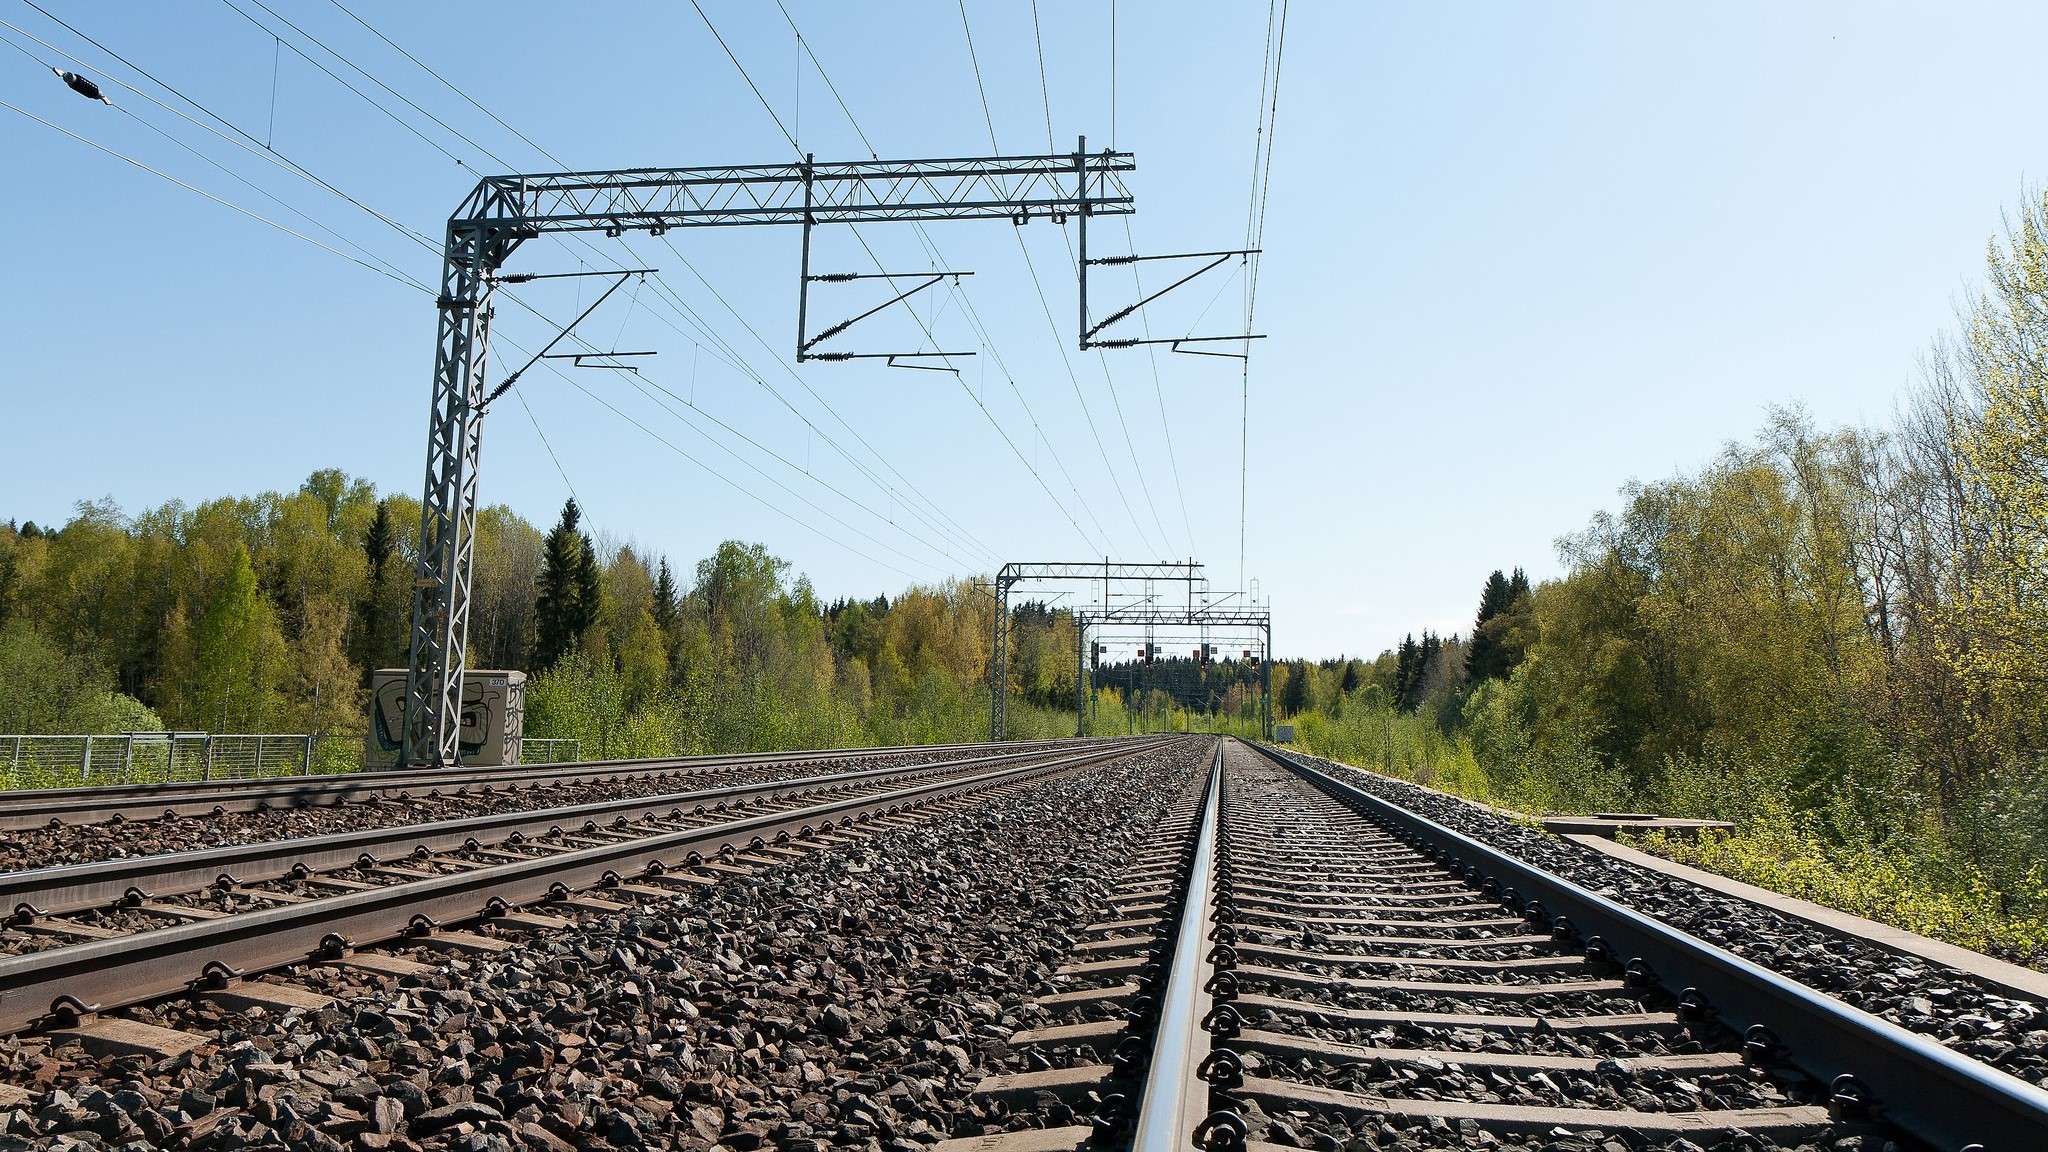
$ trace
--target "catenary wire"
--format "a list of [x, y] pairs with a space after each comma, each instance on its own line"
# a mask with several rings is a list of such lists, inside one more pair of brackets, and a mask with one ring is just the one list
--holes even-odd
[[279, 222], [180, 179], [135, 158], [84, 136], [1, 99], [0, 106], [108, 155], [234, 211], [360, 266], [378, 275], [409, 287], [421, 287], [402, 277], [316, 239]]
[[[257, 6], [276, 18], [288, 28], [302, 36], [340, 62], [345, 66], [363, 77], [403, 102], [409, 107], [420, 114], [426, 117], [439, 127], [478, 152], [488, 157], [502, 167], [510, 169], [513, 165], [505, 159], [454, 127], [425, 109], [393, 88], [365, 69], [358, 65], [344, 54], [335, 50], [326, 44], [289, 21], [278, 15], [269, 8], [260, 3], [260, 0], [249, 0]], [[469, 102], [483, 110], [492, 119], [496, 122], [504, 126], [529, 144], [533, 146], [544, 155], [547, 155], [549, 159], [560, 165], [561, 161], [536, 145], [532, 145], [532, 142], [522, 134], [513, 129], [500, 118], [489, 112], [490, 111], [472, 99], [468, 98], [466, 93], [461, 93], [459, 89], [456, 89], [459, 95], [463, 95], [465, 99], [469, 99]], [[403, 53], [406, 57], [424, 70], [428, 71], [438, 81], [444, 85], [454, 89], [452, 85], [437, 73], [434, 73], [432, 69], [428, 68], [410, 53]], [[341, 81], [339, 77], [335, 77], [337, 82], [341, 82], [362, 97], [368, 102], [376, 106], [376, 101], [373, 100], [366, 94], [357, 89], [352, 85], [347, 85], [345, 81]], [[387, 43], [391, 43], [388, 38], [384, 37], [373, 28], [352, 13], [348, 13], [352, 19], [355, 19], [357, 23], [362, 24], [376, 34]], [[788, 405], [786, 398], [783, 402], [790, 407], [792, 412], [794, 413], [810, 427], [811, 423], [803, 414], [792, 405]], [[754, 372], [750, 369], [746, 369], [747, 374], [755, 378], [759, 383], [773, 391], [772, 386], [768, 385], [765, 380], [761, 380], [758, 373]], [[245, 13], [241, 13], [246, 19], [250, 19], [261, 27], [261, 21], [254, 21], [254, 17], [250, 17]], [[901, 495], [891, 492], [897, 499], [902, 500]], [[858, 463], [849, 457], [849, 463], [855, 463], [858, 468]], [[892, 524], [892, 526], [897, 527], [898, 531], [903, 531], [902, 527]], [[333, 75], [332, 71], [322, 68], [331, 76]], [[909, 507], [909, 502], [904, 500], [905, 505]], [[446, 149], [442, 149], [444, 154], [448, 154]], [[417, 129], [414, 129], [415, 134], [419, 134]], [[888, 486], [882, 485], [886, 491]], [[388, 115], [392, 114], [387, 110], [385, 110]], [[816, 429], [812, 426], [814, 431], [821, 431]], [[844, 454], [843, 448], [839, 450]], [[597, 253], [599, 254], [602, 259], [602, 253]], [[586, 242], [585, 246], [590, 247]], [[749, 443], [756, 443], [750, 440]], [[232, 8], [233, 4], [228, 4]], [[843, 493], [837, 493], [843, 496]]]
[[[1058, 500], [1030, 460], [1024, 456], [1008, 433], [995, 419], [994, 415], [987, 409], [985, 404], [965, 385], [964, 381], [960, 381], [961, 386], [968, 394], [1013, 452], [1032, 474], [1056, 505], [1060, 507], [1062, 512], [1079, 533], [1083, 536], [1084, 540], [1088, 540], [1087, 533], [1081, 529], [1079, 524]], [[837, 89], [809, 46], [809, 42], [805, 39], [788, 12], [786, 7], [782, 5], [781, 0], [777, 0], [779, 9], [785, 20], [789, 25], [798, 42], [810, 58], [831, 91], [838, 104], [864, 145], [868, 147], [872, 156], [877, 154], [868, 140], [865, 133], [859, 126]], [[728, 56], [740, 71], [758, 100], [762, 103], [764, 107], [780, 126], [780, 119], [752, 79], [747, 73], [744, 66], [727, 47]], [[881, 262], [860, 232], [858, 228], [850, 226], [850, 230], [879, 270], [885, 270]], [[928, 339], [936, 346], [937, 343], [929, 328], [912, 308], [910, 313], [924, 331]], [[924, 239], [927, 247], [933, 254], [936, 262], [936, 249], [930, 242], [921, 225], [915, 225], [916, 229], [920, 237]], [[795, 138], [790, 137], [792, 147], [797, 147]], [[1078, 502], [1080, 497], [1076, 487], [1075, 494]], [[702, 8], [698, 8], [699, 16], [703, 16]], [[723, 38], [719, 37], [720, 45], [724, 46]], [[1090, 545], [1094, 548], [1094, 541], [1089, 540]], [[1037, 423], [1034, 417], [1033, 424], [1036, 429]], [[989, 345], [989, 349], [993, 355], [993, 347]], [[714, 36], [719, 35], [713, 27]], [[809, 386], [805, 381], [804, 385], [808, 390]], [[704, 20], [709, 25], [708, 16]], [[798, 147], [799, 155], [802, 149]], [[1014, 380], [1011, 386], [1015, 387]], [[1040, 434], [1043, 439], [1042, 429]]]
[[[440, 153], [459, 166], [473, 171], [465, 161], [378, 101], [325, 66], [294, 44], [286, 44], [302, 59], [352, 92], [431, 148]], [[272, 29], [239, 7], [231, 0], [222, 0], [223, 4], [267, 35], [277, 36]]]
[[[955, 291], [980, 344], [997, 364], [999, 371], [1016, 397], [1037, 436], [1070, 488], [1076, 503], [1095, 526], [1097, 538], [1108, 539], [1108, 534], [1095, 515], [1091, 504], [1084, 499], [1069, 470], [1048, 437], [974, 306], [972, 296], [963, 289], [955, 287]], [[793, 20], [782, 0], [776, 0], [779, 9], [857, 136], [873, 157], [878, 157], [877, 151], [816, 54]], [[933, 267], [946, 267], [947, 262], [922, 224], [912, 223], [913, 230], [926, 250]], [[1060, 502], [1029, 460], [1025, 460], [1012, 441], [1011, 447], [1056, 504]], [[969, 397], [975, 400], [1000, 435], [1009, 440], [1008, 435], [970, 389]], [[1069, 515], [1069, 520], [1093, 549], [1097, 547], [1096, 541]]]
[[487, 107], [474, 99], [463, 89], [449, 81], [438, 72], [345, 6], [338, 0], [329, 0], [333, 5], [354, 21], [487, 117], [538, 153], [565, 170], [569, 167], [567, 163], [499, 117]]
[[[1178, 468], [1158, 367], [1156, 348], [1148, 345], [1146, 349], [1167, 448], [1167, 454], [1190, 554], [1197, 552], [1184, 486]], [[1051, 112], [1041, 24], [1037, 0], [1031, 0], [1034, 44], [1049, 153], [1057, 149]], [[1098, 358], [1114, 398], [1115, 386], [1111, 379], [1106, 353], [1098, 351]], [[1130, 218], [1127, 213], [1122, 219], [1128, 246], [1135, 253]], [[1138, 275], [1139, 265], [1134, 261], [1131, 267], [1139, 298], [1143, 297], [1142, 282]], [[1150, 339], [1149, 318], [1141, 308], [1139, 318], [1145, 329], [1146, 338]], [[1070, 248], [1068, 257], [1078, 271], [1078, 260]], [[1114, 41], [1112, 37], [1112, 67], [1114, 67]]]
[[[562, 160], [529, 138], [482, 104], [453, 84], [414, 55], [404, 49], [353, 12], [336, 2], [335, 6], [384, 42], [398, 51], [408, 60], [425, 71], [437, 81], [455, 93], [536, 151], [557, 165], [563, 167], [568, 166]], [[827, 440], [829, 444], [859, 470], [876, 482], [877, 487], [881, 488], [910, 509], [915, 509], [915, 505], [874, 476], [866, 467], [856, 460], [831, 438], [815, 427], [808, 417], [782, 396], [764, 379], [745, 362], [743, 357], [728, 345], [724, 345], [722, 356], [730, 357], [732, 365], [744, 375], [750, 378], [776, 396], [800, 420], [809, 428]], [[427, 112], [411, 101], [406, 99], [407, 104], [420, 111], [442, 127], [504, 168], [513, 168], [512, 164], [438, 118]], [[715, 339], [715, 334], [709, 326], [704, 324], [671, 289], [668, 293], [669, 300], [663, 301], [676, 307], [681, 315], [694, 324], [709, 338], [713, 338], [716, 343], [724, 343]], [[345, 57], [312, 37], [307, 37], [354, 70], [370, 79], [380, 87], [397, 95], [395, 91], [371, 74]], [[579, 237], [584, 247], [588, 248], [601, 259], [607, 259], [602, 252], [597, 250], [585, 240]], [[927, 519], [927, 524], [942, 534], [946, 534], [945, 529], [938, 525], [932, 524]], [[661, 294], [666, 285], [657, 279], [657, 296]], [[821, 397], [816, 397], [814, 392], [813, 396], [831, 412], [830, 405], [825, 403]], [[710, 285], [708, 281], [703, 281], [708, 289]], [[291, 25], [294, 31], [302, 31]], [[979, 546], [970, 543], [971, 548]], [[758, 443], [753, 441], [749, 438], [749, 443]], [[836, 411], [832, 414], [838, 418]], [[405, 99], [401, 94], [399, 99]], [[676, 255], [681, 258], [679, 251]]]
[[[123, 105], [113, 105], [114, 111], [222, 173], [264, 199], [330, 237], [336, 242], [353, 249], [363, 257], [357, 263], [368, 261], [376, 265], [372, 269], [400, 282], [426, 290], [425, 286], [396, 265], [255, 183]], [[0, 42], [14, 48], [39, 64], [57, 71], [55, 67], [4, 35], [0, 35]], [[0, 25], [27, 36], [6, 22], [0, 19]], [[339, 253], [354, 259], [349, 253]]]
[[[1021, 451], [1016, 445], [1014, 440], [995, 418], [985, 405], [962, 380], [960, 384], [963, 389], [975, 403], [1017, 457], [1033, 475], [1040, 485], [1054, 501], [1055, 505], [1061, 509], [1062, 513], [1090, 545], [1094, 547], [1094, 541], [1090, 540], [1086, 533], [1072, 515], [1051, 491], [1050, 487], [1046, 482], [1035, 466]], [[740, 70], [750, 89], [775, 121], [781, 127], [781, 120], [760, 90], [759, 86], [754, 82], [744, 66], [725, 44], [722, 38], [713, 26], [712, 30], [722, 47], [726, 47], [727, 54], [736, 68]], [[865, 133], [861, 131], [857, 123], [853, 118], [850, 109], [846, 108], [843, 99], [839, 99], [840, 106], [847, 115], [850, 123], [854, 125], [856, 133], [860, 136], [864, 144], [868, 143]], [[800, 30], [797, 29], [786, 8], [782, 8], [782, 13], [785, 19], [796, 33], [800, 43], [804, 43], [806, 52], [810, 53], [808, 42], [802, 38]], [[861, 236], [858, 229], [854, 227], [853, 233], [867, 251], [871, 260], [875, 260], [878, 270], [882, 267], [879, 260], [867, 245], [865, 238]], [[789, 140], [793, 148], [798, 147], [794, 138], [785, 129], [784, 134]], [[698, 13], [708, 26], [711, 26], [708, 17], [704, 15], [702, 8], [697, 7]], [[911, 315], [919, 321], [920, 327], [924, 327], [922, 318], [912, 308]], [[814, 64], [818, 64], [821, 76], [825, 75], [823, 67], [817, 62], [814, 52], [811, 56]], [[837, 89], [831, 83], [827, 75], [827, 83], [834, 93], [836, 99], [838, 99]], [[933, 339], [928, 328], [925, 328], [927, 339]], [[927, 236], [926, 242], [928, 249], [931, 245]], [[923, 232], [921, 227], [918, 230], [921, 236]], [[872, 145], [869, 145], [872, 156], [873, 154]], [[1034, 418], [1033, 422], [1035, 428], [1037, 423]], [[1078, 489], [1076, 489], [1076, 495], [1078, 500]], [[1042, 429], [1040, 438], [1043, 438]], [[758, 332], [755, 337], [759, 339]], [[799, 154], [801, 154], [800, 148], [798, 148]], [[805, 387], [809, 387], [806, 382]]]
[[[43, 120], [24, 110], [16, 108], [11, 105], [4, 105], [12, 110], [27, 116], [68, 135], [81, 142], [124, 160], [169, 181], [187, 189], [193, 191], [244, 215], [247, 215], [282, 231], [284, 231], [293, 236], [331, 253], [342, 257], [369, 269], [387, 276], [387, 278], [393, 279], [404, 285], [429, 296], [433, 295], [432, 289], [412, 278], [403, 276], [402, 273], [395, 275], [389, 272], [385, 272], [370, 265], [346, 252], [341, 251], [312, 238], [304, 235], [290, 228], [280, 224], [261, 215], [223, 198], [215, 195], [195, 186], [180, 180], [170, 175], [132, 158], [124, 155], [115, 150], [99, 144], [75, 133], [70, 132], [62, 127]], [[570, 488], [572, 495], [575, 494], [573, 483], [570, 482], [565, 468], [563, 467], [558, 454], [554, 450], [552, 444], [548, 441], [544, 431], [540, 427], [537, 420], [534, 417], [530, 405], [527, 404], [523, 395], [519, 398], [528, 415], [530, 421], [534, 423], [536, 432], [540, 435], [544, 448], [548, 453], [554, 462], [558, 472], [562, 475], [566, 485]], [[157, 81], [154, 77], [148, 77], [154, 82], [158, 83], [163, 86], [168, 90], [172, 90], [175, 94], [179, 95], [181, 99], [185, 99], [195, 107], [199, 108], [220, 122], [229, 126], [231, 130], [239, 132], [241, 130], [228, 122], [216, 116], [207, 109], [188, 98], [184, 97], [182, 93], [176, 93], [174, 89], [170, 89], [170, 85], [163, 85], [161, 81]], [[191, 150], [189, 145], [163, 133], [156, 126], [148, 124], [146, 121], [141, 121], [145, 126], [164, 135], [173, 143]], [[870, 541], [875, 543], [880, 547], [897, 552], [898, 555], [903, 555], [906, 560], [910, 560], [915, 563], [921, 563], [913, 558], [887, 545], [875, 540], [871, 536], [867, 536]], [[533, 311], [532, 306], [521, 300], [511, 293], [507, 292], [505, 296], [529, 311]], [[501, 334], [499, 334], [499, 340], [511, 348], [518, 349], [520, 345]], [[214, 163], [216, 167], [221, 167], [221, 170], [231, 176], [240, 179], [235, 173], [221, 166], [200, 154], [202, 159], [207, 159], [209, 163]], [[789, 490], [786, 485], [782, 485], [772, 477], [766, 475], [766, 473], [762, 473], [765, 479], [769, 479], [772, 483], [776, 483], [786, 491]], [[874, 558], [857, 549], [850, 549], [854, 553], [872, 561]], [[850, 497], [845, 497], [845, 493], [840, 493], [835, 489], [833, 490], [843, 498], [848, 499], [850, 503], [854, 503], [856, 507], [863, 507], [856, 501], [852, 501]], [[834, 543], [844, 543], [825, 533], [819, 533], [825, 538], [834, 542]], [[818, 509], [816, 505], [805, 499], [806, 504], [822, 513], [824, 509]], [[287, 209], [296, 213], [297, 210], [279, 200], [280, 204]], [[741, 463], [747, 463], [751, 466], [751, 462], [746, 461], [736, 453], [732, 453], [736, 459], [741, 459]], [[95, 47], [100, 47], [102, 51], [108, 51], [110, 55], [114, 55], [111, 51], [95, 42]], [[892, 565], [885, 565], [885, 567], [889, 567], [892, 571], [903, 572], [901, 568], [896, 568]], [[943, 555], [948, 555], [948, 559], [954, 559], [957, 564], [957, 558], [954, 558], [940, 550], [937, 550]], [[741, 437], [748, 440], [749, 443], [759, 447], [758, 443], [753, 441], [749, 438]], [[731, 450], [723, 445], [716, 445], [722, 449], [731, 452]], [[560, 376], [559, 370], [555, 369], [553, 365], [548, 366]], [[732, 430], [729, 425], [719, 422], [721, 426]], [[579, 384], [579, 390], [589, 394], [587, 389], [581, 388]], [[536, 311], [535, 315], [544, 319], [546, 318]], [[791, 519], [801, 523], [800, 519], [791, 516]], [[134, 90], [130, 86], [123, 84], [122, 87]], [[162, 106], [160, 101], [156, 101], [152, 100], [152, 102]], [[20, 45], [11, 45], [19, 49]], [[698, 429], [700, 435], [703, 434], [701, 429]], [[45, 62], [38, 60], [39, 65]], [[70, 29], [76, 34], [76, 29]], [[262, 189], [256, 189], [260, 194]], [[792, 496], [798, 496], [793, 491]], [[143, 70], [137, 68], [138, 73]], [[790, 462], [784, 460], [785, 465]], [[31, 58], [34, 58], [32, 53], [30, 53]], [[124, 58], [123, 63], [128, 63]], [[130, 68], [135, 65], [129, 64]], [[26, 52], [25, 48], [20, 50]], [[860, 534], [866, 536], [865, 532]], [[262, 193], [267, 196], [269, 193]], [[357, 95], [362, 95], [359, 91]], [[185, 118], [190, 120], [190, 116]], [[276, 197], [271, 197], [274, 201]], [[757, 472], [761, 470], [755, 468]], [[803, 499], [799, 495], [798, 499]], [[860, 530], [855, 529], [856, 533]], [[169, 109], [175, 112], [175, 109]], [[300, 216], [304, 213], [298, 213]], [[39, 39], [37, 42], [42, 43]], [[9, 41], [10, 45], [13, 42]], [[765, 504], [765, 501], [760, 501]], [[824, 482], [818, 481], [822, 484]], [[825, 485], [829, 488], [831, 486]]]
[[[31, 0], [23, 0], [28, 6], [194, 109], [233, 135], [224, 133], [99, 68], [92, 69], [120, 87], [238, 147], [296, 175], [346, 202], [409, 239], [438, 252], [432, 241], [327, 181], [284, 154], [255, 139], [253, 135], [87, 34], [45, 10]], [[5, 26], [82, 67], [89, 67], [85, 62], [10, 24]]]
[[[1150, 548], [1152, 543], [1120, 483], [1074, 370], [1027, 246], [1019, 233], [1016, 239], [1061, 358], [1115, 491], [1140, 539]], [[999, 155], [1001, 151], [971, 32], [971, 27], [964, 0], [957, 0], [965, 42], [992, 149]], [[1112, 384], [1110, 389], [1115, 409], [1131, 454], [1133, 468], [1160, 534], [1161, 554], [1170, 546], [1138, 458]]]

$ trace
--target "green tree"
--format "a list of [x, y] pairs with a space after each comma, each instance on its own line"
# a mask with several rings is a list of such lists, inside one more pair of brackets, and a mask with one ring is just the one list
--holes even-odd
[[366, 577], [354, 606], [355, 617], [348, 630], [348, 657], [359, 668], [359, 684], [367, 688], [373, 669], [398, 665], [406, 657], [410, 580], [404, 561], [398, 554], [398, 537], [388, 500], [377, 502], [361, 541], [366, 564]]
[[86, 734], [161, 730], [161, 721], [141, 702], [113, 690], [112, 673], [89, 656], [64, 652], [24, 620], [15, 620], [0, 628], [0, 734]]
[[1309, 665], [1305, 662], [1296, 662], [1287, 666], [1284, 684], [1278, 694], [1277, 706], [1281, 713], [1290, 717], [1297, 716], [1307, 711], [1311, 705], [1311, 697], [1309, 679]]
[[1962, 423], [1954, 433], [1968, 511], [1981, 543], [1948, 616], [1971, 640], [1949, 655], [1958, 672], [1978, 688], [1974, 705], [1982, 721], [2014, 733], [2012, 742], [2038, 749], [2048, 742], [2048, 643], [2048, 480], [2048, 289], [2048, 191], [2025, 206], [2004, 237], [1991, 243], [1987, 257], [1990, 285], [1972, 303], [1965, 321], [1963, 367], [1979, 401], [1975, 419]]
[[195, 630], [194, 652], [185, 699], [189, 711], [181, 718], [196, 727], [222, 732], [261, 732], [272, 726], [284, 667], [284, 642], [276, 627], [274, 609], [259, 593], [256, 575], [246, 545], [236, 542]]
[[536, 632], [530, 666], [535, 672], [550, 669], [566, 654], [576, 649], [596, 618], [600, 594], [597, 587], [596, 563], [589, 540], [579, 529], [580, 512], [573, 497], [566, 502], [558, 522], [545, 538], [535, 612]]
[[1482, 588], [1482, 595], [1467, 653], [1465, 666], [1468, 680], [1475, 684], [1488, 680], [1505, 678], [1524, 657], [1526, 644], [1528, 581], [1522, 569], [1517, 567], [1512, 578], [1495, 569]]
[[665, 556], [660, 560], [658, 576], [654, 586], [652, 612], [664, 635], [672, 640], [675, 636], [680, 612], [680, 593], [671, 571], [669, 560]]

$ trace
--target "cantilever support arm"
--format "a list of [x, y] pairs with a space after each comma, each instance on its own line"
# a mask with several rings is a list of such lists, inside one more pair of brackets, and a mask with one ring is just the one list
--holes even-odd
[[[585, 319], [634, 274], [644, 275], [657, 269], [625, 270], [617, 274], [617, 279], [571, 322], [563, 327], [546, 345], [523, 365], [511, 373], [486, 395], [476, 409], [478, 417], [482, 415], [493, 401], [514, 386], [522, 374], [543, 359]], [[543, 278], [539, 276], [528, 276], [527, 280]]]
[[[1079, 263], [1080, 297], [1084, 304], [1080, 348], [1085, 351], [1095, 347], [1118, 348], [1161, 343], [1173, 344], [1213, 340], [1232, 340], [1258, 338], [1250, 336], [1206, 337], [1187, 336], [1176, 339], [1114, 340], [1100, 341], [1093, 339], [1098, 333], [1130, 317], [1146, 306], [1208, 273], [1234, 257], [1244, 259], [1260, 253], [1259, 249], [1152, 255], [1130, 255], [1085, 259]], [[1156, 260], [1186, 260], [1207, 259], [1207, 263], [1163, 288], [1145, 295], [1099, 322], [1089, 324], [1085, 309], [1087, 276], [1089, 266], [1123, 265]]]
[[[797, 360], [871, 358], [911, 354], [905, 353], [890, 353], [814, 355], [811, 349], [857, 324], [942, 282], [949, 276], [956, 280], [973, 272], [940, 272], [911, 274], [877, 273], [870, 274], [844, 273], [802, 276], [806, 298], [809, 283], [835, 283], [869, 279], [897, 280], [921, 275], [925, 279], [885, 301], [851, 318], [833, 325], [814, 336], [808, 336], [800, 329]], [[972, 355], [972, 353], [938, 353], [935, 355]], [[808, 309], [800, 309], [800, 326], [803, 313]]]

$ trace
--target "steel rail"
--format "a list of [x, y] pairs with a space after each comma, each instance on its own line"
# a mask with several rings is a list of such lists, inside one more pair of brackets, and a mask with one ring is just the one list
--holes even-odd
[[647, 817], [701, 815], [706, 805], [766, 801], [811, 794], [822, 789], [895, 777], [914, 778], [1058, 753], [1034, 748], [986, 756], [662, 794], [463, 817], [447, 820], [144, 856], [137, 856], [0, 874], [0, 913], [10, 925], [132, 901], [198, 891], [211, 886], [235, 887], [279, 878], [300, 869], [313, 873], [354, 866], [366, 855], [383, 863], [393, 853], [419, 857], [476, 845], [484, 847], [559, 830], [614, 831]]
[[1950, 1050], [1929, 1039], [1850, 1006], [1529, 864], [1263, 745], [1246, 742], [1340, 802], [1398, 832], [1422, 849], [1553, 925], [1566, 938], [1576, 934], [1617, 961], [1642, 962], [1665, 987], [1697, 989], [1723, 1024], [1739, 1032], [1761, 1026], [1776, 1043], [1777, 1058], [1836, 1088], [1836, 1103], [1859, 1107], [1942, 1150], [1979, 1148], [1984, 1152], [2031, 1152], [2048, 1147], [2048, 1092]]
[[1204, 937], [1212, 916], [1223, 764], [1222, 742], [1218, 741], [1172, 948], [1169, 971], [1131, 1147], [1133, 1152], [1183, 1152], [1194, 1147], [1194, 1132], [1209, 1115], [1209, 1091], [1197, 1072], [1210, 1050], [1210, 1035], [1201, 1025], [1210, 1003], [1205, 974], [1210, 966], [1205, 955]]
[[[257, 811], [270, 807], [319, 807], [419, 791], [461, 795], [471, 790], [603, 782], [644, 775], [695, 776], [754, 766], [946, 751], [990, 746], [986, 742], [943, 745], [835, 749], [633, 760], [592, 761], [470, 769], [370, 770], [346, 774], [16, 790], [0, 792], [0, 831], [44, 827], [54, 819], [73, 825], [113, 819], [154, 819], [167, 811], [188, 815]], [[1073, 740], [1014, 742], [1017, 748], [1054, 747]]]
[[440, 923], [466, 920], [604, 885], [621, 877], [692, 866], [705, 855], [813, 836], [842, 826], [984, 789], [1119, 760], [1151, 746], [1149, 742], [1073, 753], [1048, 764], [1026, 765], [793, 810], [762, 814], [711, 826], [289, 905], [19, 956], [0, 958], [0, 1035], [17, 1033], [45, 1023], [67, 1021], [79, 1012], [108, 1010], [200, 988], [208, 971], [255, 972], [308, 960], [334, 948], [379, 942], [428, 931]]

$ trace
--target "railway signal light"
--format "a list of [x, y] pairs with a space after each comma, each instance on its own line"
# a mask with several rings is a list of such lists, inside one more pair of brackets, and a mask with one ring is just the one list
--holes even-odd
[[1092, 642], [1091, 661], [1091, 667], [1100, 668], [1103, 647], [1100, 641]]

